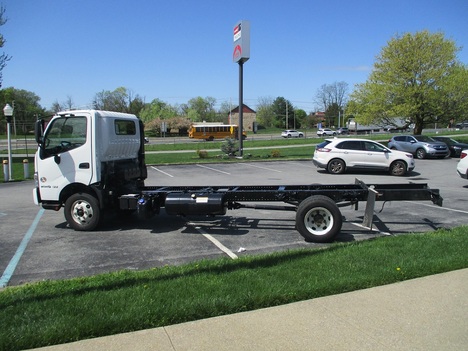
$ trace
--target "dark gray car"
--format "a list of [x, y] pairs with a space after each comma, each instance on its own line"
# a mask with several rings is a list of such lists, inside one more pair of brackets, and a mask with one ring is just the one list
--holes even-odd
[[460, 157], [461, 151], [463, 150], [467, 150], [468, 148], [468, 144], [459, 142], [456, 140], [449, 137], [434, 136], [433, 139], [443, 142], [449, 147], [451, 157]]
[[391, 138], [388, 144], [388, 148], [402, 151], [411, 152], [415, 157], [419, 159], [423, 159], [427, 157], [431, 157], [444, 158], [448, 156], [450, 152], [446, 144], [442, 142], [434, 140], [430, 137], [422, 135], [399, 135]]

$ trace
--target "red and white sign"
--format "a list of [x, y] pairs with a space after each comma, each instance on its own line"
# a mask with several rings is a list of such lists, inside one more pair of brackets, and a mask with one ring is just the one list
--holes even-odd
[[239, 23], [234, 29], [234, 42], [241, 38], [241, 23]]

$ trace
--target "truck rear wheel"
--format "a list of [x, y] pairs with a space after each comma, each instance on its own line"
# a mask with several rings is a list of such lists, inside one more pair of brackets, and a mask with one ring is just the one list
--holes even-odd
[[65, 218], [69, 225], [76, 231], [90, 231], [96, 228], [100, 220], [101, 213], [98, 201], [95, 197], [87, 193], [75, 193], [66, 200], [64, 212]]
[[328, 197], [320, 195], [316, 195], [306, 199], [299, 204], [296, 214], [296, 227], [300, 234], [304, 237], [306, 241], [321, 243], [332, 241], [336, 235], [340, 232], [342, 225], [342, 216], [340, 210], [333, 200]]

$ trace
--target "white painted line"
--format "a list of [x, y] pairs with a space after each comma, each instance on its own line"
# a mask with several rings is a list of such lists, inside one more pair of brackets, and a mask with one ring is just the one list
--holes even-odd
[[209, 240], [222, 251], [227, 254], [227, 255], [233, 259], [239, 259], [237, 258], [239, 257], [226, 247], [220, 242], [209, 234], [205, 232], [202, 228], [197, 226], [197, 227], [194, 228], [206, 238]]
[[282, 171], [274, 169], [263, 167], [259, 166], [246, 163], [244, 163], [244, 165], [252, 167], [266, 170], [275, 172], [282, 173]]
[[157, 167], [151, 166], [151, 168], [169, 177], [174, 177], [174, 176], [159, 169]]
[[417, 204], [423, 206], [430, 207], [436, 209], [440, 209], [450, 211], [457, 212], [465, 214], [468, 214], [468, 211], [453, 209], [445, 207], [442, 206], [442, 207], [435, 205], [426, 204], [418, 202], [407, 201], [403, 201], [405, 202], [413, 204]]
[[202, 165], [197, 164], [196, 166], [210, 170], [214, 171], [228, 175], [230, 175], [230, 173], [226, 172], [213, 168]]

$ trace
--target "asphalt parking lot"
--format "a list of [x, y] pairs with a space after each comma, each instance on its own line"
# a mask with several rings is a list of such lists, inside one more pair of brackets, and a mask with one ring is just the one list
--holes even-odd
[[[307, 243], [295, 229], [294, 212], [244, 209], [229, 211], [225, 216], [205, 218], [199, 217], [184, 218], [166, 215], [162, 210], [160, 215], [146, 221], [108, 217], [99, 230], [92, 232], [76, 232], [67, 227], [62, 211], [45, 211], [33, 204], [32, 195], [33, 181], [0, 183], [0, 262], [1, 284], [10, 286], [43, 280], [69, 278], [125, 269], [136, 270], [184, 263], [206, 258], [227, 257], [232, 259], [246, 255], [271, 252], [303, 247], [312, 247], [326, 244]], [[400, 201], [385, 203], [377, 202], [372, 230], [361, 226], [365, 205], [361, 203], [357, 211], [350, 207], [340, 208], [344, 218], [343, 227], [337, 241], [363, 240], [385, 235], [402, 235], [454, 227], [468, 223], [467, 195], [468, 191], [468, 182], [457, 175], [456, 168], [457, 158], [439, 160], [416, 160], [416, 169], [406, 177], [393, 177], [383, 173], [354, 173], [339, 175], [331, 175], [315, 167], [310, 160], [304, 161], [254, 162], [230, 164], [206, 164], [158, 166], [148, 166], [148, 178], [146, 184], [155, 186], [218, 185], [290, 185], [319, 183], [324, 184], [350, 184], [357, 178], [369, 184], [404, 183], [412, 182], [427, 183], [431, 188], [439, 189], [444, 201], [444, 207], [437, 207], [429, 201], [421, 202]]]

